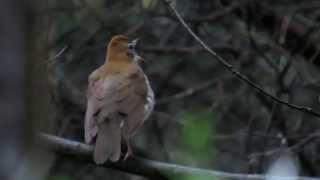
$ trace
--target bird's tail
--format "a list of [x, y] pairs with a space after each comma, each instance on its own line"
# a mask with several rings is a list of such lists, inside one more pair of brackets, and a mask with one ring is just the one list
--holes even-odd
[[121, 151], [121, 129], [119, 121], [111, 120], [109, 119], [105, 121], [98, 125], [98, 132], [94, 153], [94, 161], [98, 164], [102, 164], [108, 160], [108, 159], [113, 162], [117, 161], [120, 159]]

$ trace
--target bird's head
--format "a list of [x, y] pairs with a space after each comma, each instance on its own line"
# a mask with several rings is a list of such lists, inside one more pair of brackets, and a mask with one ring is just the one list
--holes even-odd
[[143, 61], [143, 58], [138, 55], [136, 48], [139, 40], [137, 39], [132, 40], [134, 41], [129, 42], [129, 38], [123, 35], [117, 35], [113, 37], [112, 38], [108, 45], [108, 49], [107, 54], [108, 52], [107, 59], [113, 61], [114, 60], [118, 61], [119, 60], [135, 62]]

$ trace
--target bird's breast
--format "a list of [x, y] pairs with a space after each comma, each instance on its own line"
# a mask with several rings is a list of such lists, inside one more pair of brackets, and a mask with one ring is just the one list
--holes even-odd
[[145, 75], [145, 79], [148, 90], [147, 91], [146, 104], [144, 105], [145, 113], [144, 120], [148, 119], [148, 118], [153, 110], [155, 104], [155, 100], [154, 93], [150, 85], [148, 78]]

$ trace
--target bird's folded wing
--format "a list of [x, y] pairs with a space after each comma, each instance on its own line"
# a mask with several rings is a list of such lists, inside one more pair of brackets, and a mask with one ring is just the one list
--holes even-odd
[[[145, 105], [147, 101], [148, 88], [145, 77], [143, 73], [140, 69], [138, 69], [118, 78], [118, 83], [112, 83], [113, 85], [106, 88], [106, 96], [103, 101], [103, 106], [100, 114], [102, 117], [110, 116], [114, 117], [118, 117], [121, 125], [123, 134], [128, 136], [132, 136], [135, 132], [137, 128], [141, 126], [144, 120], [145, 113]], [[103, 118], [98, 119], [103, 121]]]
[[102, 123], [109, 117], [115, 118], [119, 119], [119, 125], [123, 126], [122, 131], [125, 136], [133, 136], [137, 130], [143, 123], [146, 118], [150, 113], [150, 108], [154, 108], [152, 103], [150, 107], [150, 99], [153, 101], [153, 93], [143, 72], [139, 69], [136, 70], [122, 76], [118, 75], [110, 76], [104, 79], [100, 79], [93, 82], [89, 82], [88, 95], [88, 104], [86, 116], [85, 131], [87, 142], [92, 140], [92, 138], [96, 136], [98, 123]]
[[96, 122], [97, 115], [98, 115], [103, 105], [103, 101], [102, 101], [105, 96], [104, 86], [102, 78], [98, 76], [97, 70], [90, 75], [89, 80], [87, 94], [87, 107], [86, 111], [84, 124], [85, 136], [85, 142], [87, 143], [91, 143], [93, 138], [97, 135], [98, 129]]

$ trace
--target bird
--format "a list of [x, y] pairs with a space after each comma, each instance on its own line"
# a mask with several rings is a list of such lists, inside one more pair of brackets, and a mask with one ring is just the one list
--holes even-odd
[[91, 144], [95, 143], [93, 158], [96, 164], [102, 164], [107, 161], [116, 162], [122, 159], [122, 145], [126, 146], [126, 152], [123, 161], [132, 155], [132, 148], [130, 142], [131, 138], [137, 133], [144, 123], [149, 117], [153, 110], [155, 103], [154, 93], [150, 85], [149, 80], [140, 66], [140, 62], [144, 60], [137, 52], [136, 47], [138, 39], [129, 42], [129, 38], [124, 35], [114, 35], [108, 43], [105, 63], [91, 73], [88, 78], [87, 101], [87, 105], [84, 124], [84, 134], [86, 143]]

